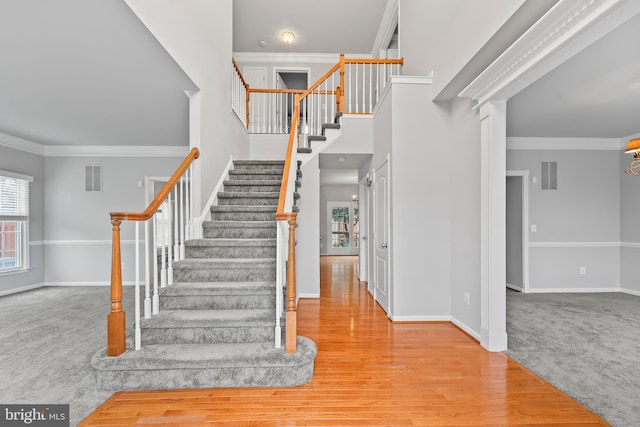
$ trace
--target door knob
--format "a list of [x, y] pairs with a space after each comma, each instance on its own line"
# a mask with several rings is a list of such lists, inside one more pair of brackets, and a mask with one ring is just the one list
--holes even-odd
[[381, 248], [386, 249], [388, 248], [388, 244], [387, 243], [383, 243], [381, 246]]

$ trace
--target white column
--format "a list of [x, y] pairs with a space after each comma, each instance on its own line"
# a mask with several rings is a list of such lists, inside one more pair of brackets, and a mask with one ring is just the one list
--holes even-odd
[[480, 110], [481, 150], [481, 345], [491, 351], [503, 351], [507, 349], [506, 319], [506, 126], [506, 101], [491, 101], [482, 106]]

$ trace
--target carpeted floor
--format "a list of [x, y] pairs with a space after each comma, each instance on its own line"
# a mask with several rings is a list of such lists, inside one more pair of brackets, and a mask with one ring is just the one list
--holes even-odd
[[[51, 287], [0, 297], [0, 402], [4, 404], [34, 403], [39, 404], [70, 404], [70, 425], [75, 426], [113, 393], [97, 390], [94, 371], [90, 364], [91, 358], [98, 349], [106, 346], [107, 315], [110, 308], [109, 287]], [[123, 303], [126, 311], [128, 332], [132, 332], [134, 291], [132, 287], [125, 287]]]
[[508, 355], [528, 368], [617, 427], [640, 427], [640, 297], [619, 293], [573, 294], [524, 294], [507, 290], [507, 313]]

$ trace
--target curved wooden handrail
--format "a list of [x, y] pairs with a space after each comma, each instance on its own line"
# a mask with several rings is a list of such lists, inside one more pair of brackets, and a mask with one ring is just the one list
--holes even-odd
[[299, 112], [300, 96], [296, 94], [294, 101], [294, 110], [291, 123], [291, 132], [290, 132], [282, 179], [277, 210], [276, 213], [276, 219], [281, 220], [285, 220], [289, 217], [283, 217], [286, 199], [289, 175], [290, 175], [291, 162], [299, 121]]
[[249, 90], [249, 86], [246, 82], [234, 58], [232, 58], [232, 63], [236, 72], [238, 75], [245, 89]]
[[179, 180], [194, 160], [198, 158], [200, 154], [198, 148], [193, 148], [180, 165], [158, 194], [144, 211], [139, 213], [127, 212], [111, 212], [110, 214], [111, 220], [118, 220], [145, 221], [152, 217], [157, 211], [167, 196], [173, 189]]

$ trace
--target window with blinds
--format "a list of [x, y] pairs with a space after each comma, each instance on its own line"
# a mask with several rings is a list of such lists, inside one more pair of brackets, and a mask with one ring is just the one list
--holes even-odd
[[0, 273], [28, 268], [28, 240], [29, 200], [29, 184], [34, 178], [27, 176], [4, 171], [0, 171]]

